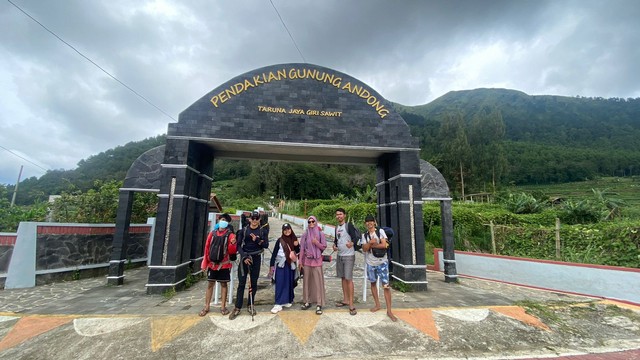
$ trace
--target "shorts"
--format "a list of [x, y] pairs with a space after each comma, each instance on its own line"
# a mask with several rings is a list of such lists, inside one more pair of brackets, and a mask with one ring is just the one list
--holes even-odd
[[389, 267], [388, 262], [384, 262], [383, 264], [375, 266], [367, 265], [367, 276], [370, 282], [376, 282], [376, 279], [379, 278], [384, 287], [388, 287], [389, 283]]
[[222, 269], [216, 270], [208, 269], [207, 275], [208, 281], [215, 282], [215, 281], [222, 282], [229, 282], [230, 280], [230, 269]]
[[355, 254], [350, 256], [338, 256], [337, 258], [336, 265], [337, 277], [346, 279], [347, 280], [353, 280], [353, 272], [355, 260]]

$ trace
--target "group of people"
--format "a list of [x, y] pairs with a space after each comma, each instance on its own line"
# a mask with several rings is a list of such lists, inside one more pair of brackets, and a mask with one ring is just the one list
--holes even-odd
[[[254, 303], [260, 269], [262, 252], [269, 246], [268, 233], [260, 223], [260, 213], [252, 212], [249, 224], [234, 234], [230, 225], [231, 217], [227, 214], [221, 215], [217, 227], [208, 235], [201, 267], [207, 274], [208, 284], [205, 296], [205, 305], [199, 316], [204, 316], [209, 312], [214, 283], [219, 281], [222, 291], [221, 315], [229, 315], [229, 320], [234, 320], [241, 312], [248, 275], [249, 277], [248, 311], [252, 316], [256, 314]], [[302, 310], [307, 310], [315, 303], [315, 313], [321, 316], [326, 305], [326, 296], [323, 269], [323, 253], [328, 244], [315, 216], [308, 216], [307, 227], [299, 240], [289, 223], [282, 225], [282, 234], [275, 243], [270, 262], [269, 274], [275, 282], [275, 304], [270, 312], [277, 313], [292, 306], [294, 302], [294, 289], [302, 277]], [[355, 264], [355, 252], [361, 249], [365, 258], [367, 277], [371, 284], [371, 290], [375, 305], [370, 311], [375, 312], [381, 309], [376, 282], [380, 279], [383, 287], [388, 318], [394, 321], [398, 321], [391, 309], [391, 297], [387, 251], [387, 237], [383, 229], [378, 228], [375, 219], [372, 215], [367, 215], [365, 219], [366, 232], [361, 235], [356, 226], [346, 220], [346, 211], [342, 208], [338, 208], [335, 214], [337, 222], [332, 250], [337, 252], [336, 273], [341, 280], [343, 299], [335, 303], [335, 307], [348, 307], [349, 314], [356, 315], [357, 311], [354, 305], [354, 294], [353, 271]], [[226, 299], [230, 279], [231, 259], [236, 256], [240, 259], [235, 307], [230, 313], [226, 306]], [[211, 249], [217, 249], [221, 245], [227, 249], [224, 256], [213, 261], [210, 255]]]

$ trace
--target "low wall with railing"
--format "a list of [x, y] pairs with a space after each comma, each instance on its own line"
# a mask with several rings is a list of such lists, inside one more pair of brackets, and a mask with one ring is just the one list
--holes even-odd
[[[4, 284], [4, 288], [22, 288], [45, 284], [57, 280], [71, 280], [91, 276], [106, 274], [111, 257], [113, 237], [115, 232], [115, 224], [73, 224], [21, 222], [19, 226], [13, 250], [9, 257]], [[152, 225], [131, 225], [129, 232], [130, 237], [127, 248], [126, 257], [131, 264], [147, 262], [150, 235], [152, 231]]]
[[[455, 262], [458, 275], [498, 281], [537, 288], [624, 301], [640, 305], [640, 269], [575, 263], [514, 257], [459, 251], [455, 251]], [[441, 271], [444, 267], [443, 249], [434, 249], [436, 270]]]

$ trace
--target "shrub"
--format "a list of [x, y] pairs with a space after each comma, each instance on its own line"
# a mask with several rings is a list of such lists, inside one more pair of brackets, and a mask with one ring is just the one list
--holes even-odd
[[538, 213], [544, 210], [547, 205], [537, 199], [533, 195], [526, 193], [510, 193], [507, 197], [502, 199], [505, 208], [515, 214], [531, 214]]

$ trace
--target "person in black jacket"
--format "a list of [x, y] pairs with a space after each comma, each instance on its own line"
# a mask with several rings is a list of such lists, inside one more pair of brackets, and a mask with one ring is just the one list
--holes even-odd
[[229, 316], [230, 321], [234, 319], [239, 315], [243, 305], [243, 299], [247, 276], [250, 276], [250, 291], [248, 295], [249, 311], [254, 316], [256, 312], [254, 305], [255, 295], [257, 291], [257, 283], [260, 272], [261, 259], [261, 255], [265, 248], [268, 248], [269, 243], [264, 231], [260, 226], [260, 214], [257, 212], [252, 212], [250, 219], [250, 225], [238, 231], [237, 242], [237, 247], [240, 258], [240, 264], [238, 267], [238, 283], [235, 308]]

